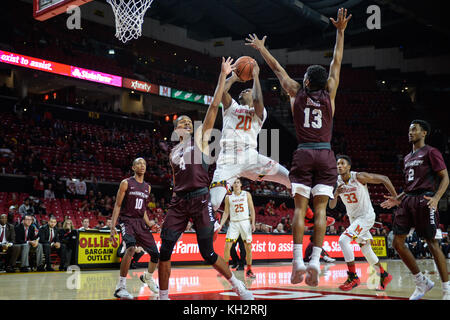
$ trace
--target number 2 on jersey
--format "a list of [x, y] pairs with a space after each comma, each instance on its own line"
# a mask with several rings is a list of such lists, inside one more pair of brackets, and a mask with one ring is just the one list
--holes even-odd
[[252, 118], [253, 117], [240, 115], [238, 116], [239, 122], [236, 126], [237, 131], [238, 130], [242, 130], [247, 131], [251, 129], [251, 126]]
[[[314, 128], [319, 129], [322, 127], [322, 113], [320, 109], [313, 109], [311, 113], [310, 108], [305, 108], [304, 110], [305, 118], [304, 123], [304, 127], [308, 128], [310, 127]], [[310, 112], [314, 118], [310, 124]]]
[[235, 211], [236, 213], [240, 212], [244, 212], [244, 209], [243, 204], [236, 204], [235, 207]]
[[344, 194], [344, 196], [346, 199], [347, 203], [357, 203], [358, 201], [356, 197], [356, 194], [355, 193], [352, 193], [348, 194]]

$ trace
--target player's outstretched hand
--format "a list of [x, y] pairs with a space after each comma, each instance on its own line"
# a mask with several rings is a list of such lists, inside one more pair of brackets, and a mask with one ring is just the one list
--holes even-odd
[[437, 205], [438, 207], [439, 200], [434, 197], [424, 196], [425, 199], [429, 201], [428, 202], [427, 204], [430, 209], [438, 210], [437, 209]]
[[116, 237], [115, 237], [117, 233], [115, 226], [114, 228], [113, 226], [110, 230], [110, 241], [114, 244], [116, 244]]
[[252, 70], [252, 73], [253, 79], [259, 76], [260, 71], [260, 67], [259, 67], [258, 63], [254, 63]]
[[255, 35], [257, 34], [250, 34], [249, 33], [248, 38], [244, 39], [248, 42], [245, 43], [245, 45], [250, 46], [257, 50], [260, 50], [264, 48], [265, 41], [267, 37], [268, 36], [265, 36], [261, 39], [260, 39]]
[[231, 63], [233, 63], [233, 59], [230, 57], [229, 57], [225, 60], [224, 56], [223, 58], [222, 56], [221, 72], [227, 76], [228, 75], [236, 69], [236, 66]]
[[397, 206], [401, 203], [396, 197], [390, 196], [386, 196], [385, 194], [384, 198], [388, 199], [387, 200], [381, 203], [380, 206], [385, 209], [390, 209], [393, 207]]
[[330, 18], [330, 19], [333, 24], [338, 30], [343, 31], [346, 29], [348, 21], [350, 20], [352, 16], [351, 13], [347, 18], [347, 9], [341, 8], [338, 11], [337, 20], [335, 20], [332, 18]]

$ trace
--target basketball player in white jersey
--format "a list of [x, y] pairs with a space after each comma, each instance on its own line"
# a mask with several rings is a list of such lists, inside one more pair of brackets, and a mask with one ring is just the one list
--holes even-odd
[[246, 276], [252, 278], [256, 277], [251, 270], [252, 260], [252, 232], [254, 232], [256, 228], [255, 223], [255, 211], [251, 194], [241, 189], [242, 185], [240, 180], [238, 177], [233, 184], [233, 191], [231, 195], [227, 195], [225, 199], [225, 208], [220, 225], [220, 231], [230, 215], [230, 222], [228, 230], [227, 230], [224, 254], [224, 260], [229, 261], [231, 245], [236, 242], [240, 235], [245, 244], [247, 269], [246, 272]]
[[252, 71], [253, 79], [253, 88], [244, 90], [240, 94], [238, 99], [239, 103], [234, 100], [228, 92], [232, 84], [237, 81], [241, 81], [234, 72], [226, 81], [222, 101], [223, 126], [221, 140], [221, 150], [216, 163], [216, 168], [213, 178], [210, 191], [211, 201], [215, 212], [219, 208], [229, 188], [238, 177], [244, 177], [254, 181], [271, 181], [283, 184], [290, 190], [289, 171], [277, 162], [257, 152], [257, 137], [267, 117], [267, 112], [263, 104], [263, 97], [261, 87], [259, 80], [259, 66], [255, 64]]
[[354, 288], [360, 284], [360, 280], [357, 275], [355, 269], [354, 254], [350, 243], [354, 240], [360, 245], [362, 253], [371, 266], [375, 266], [376, 270], [380, 277], [380, 284], [377, 290], [384, 290], [388, 283], [392, 280], [392, 276], [383, 269], [378, 259], [371, 246], [373, 238], [369, 230], [373, 227], [375, 220], [375, 212], [371, 202], [367, 184], [383, 184], [393, 197], [397, 195], [393, 185], [387, 176], [363, 172], [357, 172], [351, 171], [351, 159], [345, 155], [339, 155], [337, 158], [337, 166], [338, 174], [337, 187], [334, 193], [334, 199], [330, 200], [329, 204], [331, 209], [335, 208], [338, 200], [338, 195], [345, 205], [350, 222], [350, 226], [343, 232], [339, 239], [339, 243], [348, 267], [348, 279], [339, 288], [344, 291], [348, 291]]

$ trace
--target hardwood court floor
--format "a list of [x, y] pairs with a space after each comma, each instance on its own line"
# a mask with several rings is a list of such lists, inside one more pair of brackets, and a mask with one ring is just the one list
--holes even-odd
[[[365, 262], [356, 262], [356, 270], [361, 280], [361, 285], [348, 292], [342, 291], [337, 287], [347, 279], [347, 269], [345, 263], [341, 261], [333, 263], [322, 263], [319, 286], [314, 288], [308, 286], [304, 283], [297, 285], [290, 284], [291, 264], [285, 262], [281, 263], [261, 264], [252, 267], [257, 278], [251, 279], [246, 279], [243, 271], [233, 271], [238, 279], [244, 280], [248, 288], [252, 290], [256, 300], [341, 300], [406, 299], [413, 293], [415, 286], [411, 275], [400, 260], [382, 260], [383, 267], [393, 275], [393, 279], [384, 292], [375, 291], [378, 281], [375, 271]], [[8, 274], [4, 273], [0, 274], [0, 300], [99, 300], [114, 299], [113, 294], [119, 274], [119, 270], [82, 270], [81, 272], [72, 274], [65, 272], [37, 272]], [[174, 266], [171, 275], [169, 293], [172, 300], [234, 300], [238, 298], [226, 280], [218, 275], [216, 271], [208, 266]], [[127, 282], [127, 290], [139, 300], [152, 300], [156, 298], [145, 285], [138, 279], [145, 269], [130, 270]], [[442, 299], [441, 283], [433, 259], [418, 260], [421, 270], [435, 282], [435, 287], [422, 299], [437, 300]], [[446, 262], [450, 266], [450, 259]]]

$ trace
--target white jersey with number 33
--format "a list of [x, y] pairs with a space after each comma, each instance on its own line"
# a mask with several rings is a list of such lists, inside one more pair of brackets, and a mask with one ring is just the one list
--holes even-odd
[[349, 183], [345, 183], [340, 175], [338, 176], [338, 180], [337, 182], [338, 186], [343, 185], [344, 192], [339, 195], [346, 207], [347, 214], [350, 218], [354, 219], [358, 217], [365, 216], [369, 217], [376, 216], [371, 202], [369, 193], [367, 185], [360, 183], [357, 179], [357, 172], [351, 171], [351, 176], [348, 182]]
[[264, 109], [262, 121], [256, 114], [254, 108], [247, 105], [239, 105], [233, 98], [231, 105], [226, 110], [222, 109], [223, 121], [223, 125], [221, 141], [221, 147], [223, 151], [225, 149], [230, 150], [236, 147], [247, 147], [257, 149], [257, 137], [267, 116], [267, 112], [265, 108]]

